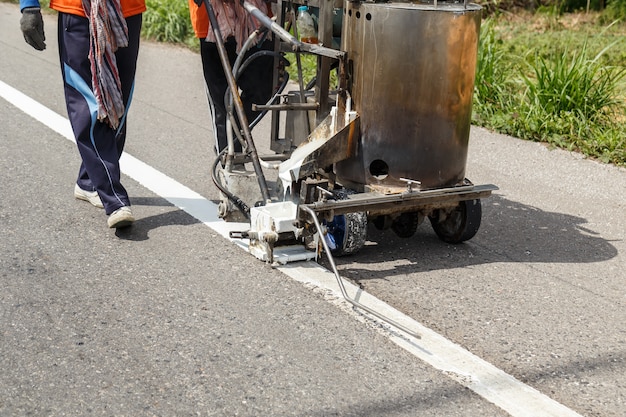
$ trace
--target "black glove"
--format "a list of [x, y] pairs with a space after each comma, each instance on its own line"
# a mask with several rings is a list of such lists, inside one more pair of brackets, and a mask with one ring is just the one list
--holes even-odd
[[27, 7], [22, 10], [22, 16], [20, 20], [20, 25], [25, 41], [34, 48], [40, 51], [46, 49], [45, 39], [43, 18], [39, 7]]

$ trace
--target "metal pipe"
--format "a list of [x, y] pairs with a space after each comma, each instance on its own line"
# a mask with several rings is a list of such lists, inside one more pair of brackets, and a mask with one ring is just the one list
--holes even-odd
[[[268, 105], [275, 102], [277, 98], [281, 95], [287, 85], [289, 80], [289, 76], [287, 72], [285, 72], [283, 81], [267, 104]], [[263, 110], [250, 125], [250, 129], [252, 129], [259, 123], [262, 118], [267, 112], [269, 110]], [[254, 103], [253, 106], [254, 108]]]
[[292, 52], [302, 51], [309, 52], [318, 55], [324, 56], [335, 59], [340, 59], [345, 56], [345, 52], [314, 44], [310, 44], [301, 42], [295, 37], [288, 32], [253, 5], [244, 0], [243, 6], [252, 16], [256, 18], [259, 22], [292, 46]]
[[354, 306], [367, 312], [398, 329], [420, 340], [421, 336], [413, 331], [391, 319], [353, 299], [349, 298], [342, 279], [339, 274], [327, 243], [322, 234], [322, 228], [315, 212], [310, 208], [300, 204], [301, 209], [308, 212], [315, 225], [320, 237], [321, 242], [328, 257], [329, 262], [331, 266], [344, 299]]
[[284, 104], [257, 105], [253, 105], [252, 109], [256, 111], [265, 110], [288, 110], [297, 111], [295, 110], [304, 111], [317, 110], [320, 106], [316, 103], [286, 103]]
[[271, 19], [264, 13], [259, 9], [246, 1], [243, 1], [243, 7], [264, 26], [268, 28], [286, 42], [292, 45], [294, 51], [299, 50], [301, 45], [297, 38], [292, 35]]
[[[306, 98], [305, 94], [303, 76], [301, 56], [299, 51], [303, 45], [300, 41], [296, 48], [294, 48], [296, 61], [298, 81], [300, 101], [302, 103], [306, 103]], [[299, 37], [298, 27], [296, 23], [296, 17], [295, 13], [290, 13], [291, 24], [293, 28], [294, 33], [296, 37]], [[304, 117], [306, 121], [307, 131], [306, 129], [307, 136], [310, 132], [310, 122], [308, 113], [304, 113]]]
[[271, 201], [268, 186], [259, 161], [255, 145], [252, 137], [239, 92], [227, 54], [216, 17], [212, 6], [209, 0], [203, 0], [211, 25], [216, 40], [216, 44], [233, 99], [238, 117], [241, 122], [249, 152], [257, 178], [262, 196], [265, 202]]
[[[473, 190], [460, 192], [447, 192], [435, 194], [428, 194], [417, 191], [386, 195], [376, 192], [368, 192], [350, 195], [346, 200], [329, 200], [305, 204], [310, 208], [323, 217], [343, 214], [355, 211], [367, 211], [369, 215], [390, 214], [420, 210], [431, 210], [439, 208], [456, 206], [459, 202], [485, 198], [490, 196], [493, 191], [499, 188], [490, 184], [475, 186]], [[309, 217], [303, 213], [299, 219], [305, 220]]]

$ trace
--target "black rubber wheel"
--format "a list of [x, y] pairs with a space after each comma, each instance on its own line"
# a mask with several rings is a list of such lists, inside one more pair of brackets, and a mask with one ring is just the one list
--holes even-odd
[[447, 216], [441, 221], [440, 211], [436, 211], [429, 217], [432, 226], [436, 234], [442, 241], [453, 244], [460, 243], [468, 240], [475, 236], [481, 224], [482, 209], [480, 199], [473, 200], [461, 201], [457, 207]]
[[401, 214], [392, 222], [391, 229], [395, 232], [398, 237], [404, 238], [408, 238], [412, 237], [415, 233], [418, 227], [421, 222], [419, 213], [415, 212], [406, 212]]

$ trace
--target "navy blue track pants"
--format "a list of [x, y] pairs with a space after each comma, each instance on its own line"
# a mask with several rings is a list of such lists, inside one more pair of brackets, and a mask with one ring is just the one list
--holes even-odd
[[68, 116], [71, 124], [82, 161], [79, 171], [77, 183], [84, 190], [98, 192], [104, 206], [107, 215], [123, 206], [130, 206], [128, 194], [120, 181], [120, 170], [119, 159], [122, 154], [126, 137], [126, 117], [131, 100], [135, 77], [142, 21], [142, 14], [127, 18], [129, 46], [118, 50], [115, 54], [121, 83], [123, 98], [126, 110], [117, 130], [111, 129], [108, 125], [97, 120], [97, 106], [91, 83], [91, 71], [89, 59], [89, 33], [88, 18], [59, 12], [58, 37], [59, 51]]

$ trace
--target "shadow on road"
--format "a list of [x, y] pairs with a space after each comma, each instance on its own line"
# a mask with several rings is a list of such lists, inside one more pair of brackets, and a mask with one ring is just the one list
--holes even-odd
[[[337, 265], [378, 263], [403, 259], [409, 261], [409, 265], [395, 266], [393, 273], [403, 272], [397, 268], [405, 268], [407, 273], [461, 267], [480, 264], [503, 262], [580, 263], [601, 262], [615, 257], [618, 253], [616, 247], [598, 233], [585, 226], [588, 222], [583, 218], [556, 212], [550, 212], [534, 207], [511, 201], [497, 195], [482, 201], [483, 211], [481, 228], [473, 239], [458, 245], [446, 244], [438, 239], [427, 219], [419, 227], [417, 232], [412, 238], [398, 238], [392, 230], [380, 231], [370, 224], [368, 230], [368, 242], [359, 252], [351, 256], [336, 259]], [[198, 220], [181, 210], [175, 210], [153, 216], [138, 219], [132, 228], [118, 230], [119, 238], [138, 241], [148, 239], [149, 230], [168, 225], [187, 225], [198, 224]], [[172, 206], [165, 199], [151, 197], [133, 197], [132, 204], [140, 206]]]
[[[132, 227], [117, 229], [115, 233], [118, 238], [133, 241], [140, 241], [147, 240], [150, 231], [159, 227], [176, 225], [183, 226], [198, 224], [198, 220], [182, 210], [179, 209], [155, 215], [139, 218], [135, 222]], [[172, 206], [166, 199], [155, 197], [134, 197], [130, 199], [133, 206], [157, 206], [170, 207]]]
[[392, 230], [379, 231], [370, 224], [368, 230], [368, 240], [365, 247], [354, 255], [335, 259], [338, 266], [355, 266], [389, 261], [406, 260], [409, 264], [395, 265], [392, 270], [369, 271], [367, 279], [378, 279], [401, 273], [412, 273], [442, 269], [458, 268], [488, 263], [511, 262], [570, 263], [589, 263], [605, 261], [614, 258], [618, 253], [616, 247], [598, 233], [585, 226], [588, 222], [583, 218], [561, 213], [544, 211], [538, 208], [511, 201], [497, 195], [482, 201], [483, 209], [482, 224], [476, 236], [467, 242], [457, 245], [450, 245], [439, 240], [427, 219], [419, 227], [417, 232], [412, 238], [398, 238]]

